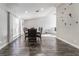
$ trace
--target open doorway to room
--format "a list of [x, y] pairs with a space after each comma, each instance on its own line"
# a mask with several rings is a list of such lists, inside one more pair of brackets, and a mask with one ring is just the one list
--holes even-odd
[[[42, 8], [35, 9], [33, 13], [34, 14], [29, 17], [28, 15], [27, 18], [23, 20], [23, 25], [22, 23], [23, 28], [33, 28], [31, 27], [37, 28], [38, 31], [41, 26], [42, 30], [42, 36], [56, 36], [56, 7], [52, 7], [50, 6], [46, 8], [42, 6], [40, 7]], [[43, 9], [42, 11], [40, 10]], [[29, 14], [28, 12], [27, 14]], [[38, 11], [38, 12], [37, 13], [37, 11]]]

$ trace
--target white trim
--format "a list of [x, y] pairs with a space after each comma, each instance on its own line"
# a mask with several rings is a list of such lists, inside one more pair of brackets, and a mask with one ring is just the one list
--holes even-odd
[[0, 47], [0, 50], [9, 44], [7, 43], [3, 45]]
[[14, 40], [20, 36], [20, 34], [16, 34], [18, 35], [14, 35], [13, 38]]
[[67, 43], [76, 48], [79, 49], [79, 46], [69, 42], [59, 37], [57, 37], [58, 39], [63, 41]]
[[13, 37], [14, 40], [11, 42], [5, 44], [0, 47], [0, 50], [6, 46], [11, 43], [17, 38], [21, 35], [19, 34]]
[[14, 35], [13, 38], [14, 39], [10, 42], [9, 43], [9, 44], [13, 42], [15, 39], [16, 41], [16, 37], [17, 39], [20, 35], [19, 33], [18, 35]]

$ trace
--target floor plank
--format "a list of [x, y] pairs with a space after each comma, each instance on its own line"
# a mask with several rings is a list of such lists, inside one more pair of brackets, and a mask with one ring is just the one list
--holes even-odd
[[28, 41], [28, 37], [25, 42], [24, 37], [25, 36], [22, 36], [18, 38], [17, 39], [16, 41], [9, 45], [4, 48], [5, 49], [0, 50], [0, 56], [79, 56], [79, 49], [77, 49], [66, 43], [58, 39], [57, 39], [55, 35], [42, 35], [42, 39], [40, 42], [40, 39], [36, 38], [38, 39], [36, 43], [35, 44], [32, 42], [29, 43]]

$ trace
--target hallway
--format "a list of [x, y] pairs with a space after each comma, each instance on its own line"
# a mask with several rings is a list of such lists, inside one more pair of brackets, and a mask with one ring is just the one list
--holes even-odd
[[[7, 3], [4, 3], [0, 4], [0, 20], [1, 18], [0, 23], [0, 56], [79, 56], [79, 12], [78, 14], [79, 10], [79, 3], [9, 3], [11, 4]], [[36, 38], [36, 37], [43, 38], [41, 40], [37, 38], [37, 40], [38, 41], [34, 43], [32, 42], [28, 42], [28, 38], [25, 40], [26, 37], [29, 37], [29, 34], [30, 32], [35, 35], [32, 37]], [[31, 30], [30, 29], [35, 31], [28, 31]], [[60, 38], [62, 39], [57, 39]], [[34, 39], [33, 41], [35, 41]], [[30, 35], [31, 37], [31, 34]], [[41, 36], [42, 34], [42, 37]]]
[[79, 56], [79, 50], [62, 41], [61, 41], [58, 39], [55, 38], [57, 37], [53, 35], [49, 35], [45, 36], [47, 35], [42, 35], [42, 41], [41, 41], [38, 39], [36, 44], [32, 45], [29, 43], [28, 45], [28, 37], [26, 41], [24, 40], [24, 36], [22, 36], [18, 38], [11, 44], [5, 47], [4, 49], [0, 50], [0, 55], [3, 56], [30, 56], [28, 55], [33, 56]]

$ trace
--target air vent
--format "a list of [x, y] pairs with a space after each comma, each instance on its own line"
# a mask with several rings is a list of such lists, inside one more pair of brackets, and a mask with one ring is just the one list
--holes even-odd
[[36, 10], [36, 12], [39, 12], [39, 10]]

